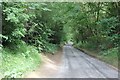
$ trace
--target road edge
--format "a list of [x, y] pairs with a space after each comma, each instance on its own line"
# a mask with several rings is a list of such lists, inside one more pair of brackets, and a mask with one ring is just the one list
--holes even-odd
[[[109, 66], [110, 67], [118, 71], [119, 72], [120, 72], [119, 68], [117, 68], [110, 64], [97, 57], [91, 54], [90, 53], [89, 55], [90, 51], [85, 50], [81, 48], [78, 48], [74, 47], [77, 49], [90, 56], [103, 62]], [[118, 67], [119, 67], [119, 66], [118, 65]]]

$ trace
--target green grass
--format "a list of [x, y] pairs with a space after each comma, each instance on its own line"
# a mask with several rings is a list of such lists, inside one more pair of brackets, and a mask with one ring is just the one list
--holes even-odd
[[111, 48], [111, 49], [104, 51], [102, 51], [99, 53], [103, 55], [98, 55], [98, 59], [99, 58], [108, 63], [116, 67], [117, 69], [118, 67], [118, 48]]
[[3, 77], [10, 78], [20, 78], [24, 76], [24, 74], [35, 69], [40, 63], [41, 62], [40, 55], [36, 49], [35, 47], [26, 45], [25, 43], [21, 43], [23, 44], [18, 44], [20, 45], [16, 46], [16, 49], [10, 50], [12, 49], [4, 48], [3, 47], [2, 54], [2, 65], [0, 65], [0, 70], [2, 70], [0, 73], [0, 75], [1, 73]]

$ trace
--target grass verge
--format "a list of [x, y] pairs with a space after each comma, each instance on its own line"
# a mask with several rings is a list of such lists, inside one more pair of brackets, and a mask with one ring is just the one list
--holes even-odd
[[26, 43], [22, 43], [18, 45], [17, 44], [16, 49], [12, 50], [8, 48], [3, 48], [2, 51], [2, 64], [0, 66], [0, 70], [1, 70], [0, 74], [2, 74], [2, 78], [22, 78], [24, 75], [26, 73], [33, 70], [39, 65], [40, 65], [41, 57], [40, 59], [40, 54], [39, 54], [37, 49], [35, 47], [24, 44]]

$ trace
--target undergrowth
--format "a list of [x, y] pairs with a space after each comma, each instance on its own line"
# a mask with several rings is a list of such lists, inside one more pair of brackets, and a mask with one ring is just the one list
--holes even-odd
[[44, 50], [45, 50], [45, 52], [53, 54], [56, 54], [54, 53], [58, 50], [59, 46], [55, 44], [48, 43], [47, 45], [46, 43], [46, 46]]
[[7, 47], [2, 49], [2, 65], [0, 65], [0, 70], [3, 70], [0, 72], [2, 75], [2, 77], [9, 78], [19, 78], [23, 77], [26, 72], [34, 70], [40, 63], [41, 59], [40, 58], [40, 54], [39, 54], [37, 49], [35, 48], [37, 47], [31, 46], [30, 46], [26, 44], [23, 42], [22, 41], [19, 45], [18, 44], [14, 50], [12, 50]]
[[102, 54], [98, 56], [99, 58], [108, 63], [118, 68], [118, 48], [113, 48], [103, 51], [99, 52], [99, 54]]

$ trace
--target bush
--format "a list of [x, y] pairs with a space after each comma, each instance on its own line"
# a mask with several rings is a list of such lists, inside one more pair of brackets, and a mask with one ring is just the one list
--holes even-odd
[[113, 48], [103, 51], [101, 51], [100, 54], [102, 54], [104, 56], [111, 55], [111, 57], [119, 55], [118, 54], [118, 48]]
[[58, 45], [50, 43], [46, 43], [45, 46], [45, 50], [44, 48], [45, 52], [46, 52], [54, 54], [55, 52], [56, 50], [57, 52], [58, 46]]
[[79, 41], [78, 44], [74, 45], [78, 48], [83, 48], [92, 50], [97, 48], [97, 45], [93, 45], [93, 43], [87, 42], [81, 43], [83, 42]]

